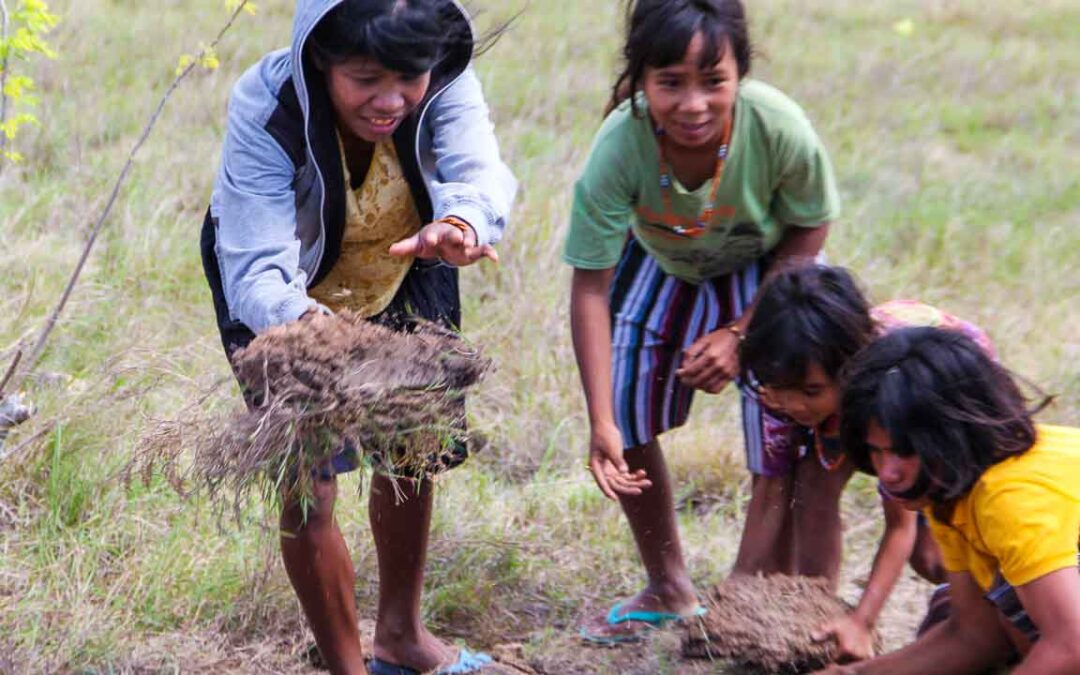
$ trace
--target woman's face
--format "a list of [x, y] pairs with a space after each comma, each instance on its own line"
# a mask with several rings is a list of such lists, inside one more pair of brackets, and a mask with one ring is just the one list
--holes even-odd
[[839, 410], [840, 389], [834, 378], [830, 377], [817, 362], [808, 365], [803, 380], [798, 386], [788, 387], [763, 387], [762, 399], [767, 406], [778, 410], [802, 425], [809, 427], [817, 427]]
[[874, 421], [870, 421], [867, 432], [866, 443], [870, 450], [870, 458], [882, 488], [894, 499], [907, 509], [917, 510], [929, 504], [929, 500], [924, 497], [914, 500], [902, 499], [895, 496], [912, 489], [918, 480], [921, 472], [921, 461], [917, 455], [906, 457], [895, 454], [892, 450], [893, 444], [889, 433]]
[[386, 139], [396, 130], [403, 120], [419, 106], [427, 92], [430, 81], [430, 71], [414, 77], [387, 69], [374, 59], [367, 57], [355, 57], [342, 63], [329, 65], [325, 70], [329, 94], [335, 113], [339, 129], [367, 142], [375, 142]]
[[654, 123], [664, 131], [668, 141], [685, 149], [711, 148], [722, 139], [725, 126], [732, 113], [738, 88], [738, 67], [731, 45], [724, 45], [721, 58], [717, 63], [705, 68], [700, 67], [701, 55], [705, 45], [704, 36], [699, 32], [693, 37], [681, 62], [661, 68], [646, 67], [643, 78], [643, 88]]

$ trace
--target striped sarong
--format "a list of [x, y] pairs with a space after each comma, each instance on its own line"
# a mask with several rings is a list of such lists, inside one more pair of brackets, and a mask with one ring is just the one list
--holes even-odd
[[[616, 270], [610, 293], [612, 329], [612, 371], [615, 418], [627, 449], [644, 445], [665, 431], [681, 426], [687, 421], [695, 390], [682, 384], [675, 374], [682, 364], [683, 352], [701, 337], [738, 318], [754, 299], [762, 273], [762, 263], [756, 262], [741, 270], [696, 285], [667, 274], [636, 240], [630, 238]], [[749, 469], [756, 474], [768, 471], [768, 459], [763, 448], [763, 412], [757, 400], [744, 394], [741, 399]]]

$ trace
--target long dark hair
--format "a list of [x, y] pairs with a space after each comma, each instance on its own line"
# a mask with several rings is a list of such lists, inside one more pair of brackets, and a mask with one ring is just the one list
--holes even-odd
[[711, 67], [723, 57], [725, 49], [732, 48], [740, 79], [750, 72], [753, 49], [750, 41], [744, 7], [741, 0], [628, 0], [626, 12], [627, 20], [627, 34], [623, 52], [624, 68], [613, 86], [609, 112], [629, 98], [634, 109], [634, 115], [638, 114], [634, 98], [647, 67], [658, 68], [669, 66], [682, 60], [692, 39], [700, 31], [705, 41], [700, 66], [706, 68]]
[[872, 343], [852, 360], [845, 372], [841, 411], [841, 441], [845, 451], [859, 469], [874, 474], [866, 439], [869, 423], [874, 422], [889, 434], [894, 454], [919, 457], [923, 473], [918, 482], [928, 487], [923, 495], [939, 506], [948, 504], [967, 493], [990, 466], [1026, 451], [1036, 442], [1036, 432], [1032, 415], [1050, 402], [1045, 396], [1033, 409], [1010, 374], [971, 339], [959, 332], [936, 328], [919, 327], [896, 330]]
[[739, 349], [740, 368], [761, 383], [775, 387], [798, 386], [803, 380], [810, 365], [817, 362], [830, 378], [837, 378], [846, 362], [874, 339], [875, 329], [868, 302], [850, 273], [844, 268], [811, 264], [786, 270], [773, 277], [761, 290], [755, 311]]

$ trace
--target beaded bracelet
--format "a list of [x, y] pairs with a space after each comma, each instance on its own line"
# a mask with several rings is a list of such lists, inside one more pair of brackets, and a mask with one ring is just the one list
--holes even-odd
[[[465, 235], [473, 231], [472, 226], [466, 221], [455, 216], [446, 216], [435, 221], [435, 222], [447, 224], [458, 229]], [[448, 262], [440, 257], [438, 264], [445, 267], [454, 268], [458, 266]]]
[[740, 343], [746, 341], [746, 335], [744, 331], [738, 326], [734, 322], [724, 326], [723, 328], [734, 335]]
[[436, 222], [448, 224], [458, 229], [463, 233], [468, 233], [473, 229], [469, 223], [455, 216], [447, 216], [437, 220]]

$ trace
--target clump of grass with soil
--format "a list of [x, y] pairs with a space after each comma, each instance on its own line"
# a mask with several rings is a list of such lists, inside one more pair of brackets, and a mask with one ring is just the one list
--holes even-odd
[[811, 634], [827, 621], [844, 616], [852, 608], [835, 596], [824, 578], [792, 577], [781, 575], [759, 576], [737, 575], [711, 588], [706, 599], [707, 614], [700, 619], [688, 623], [683, 640], [682, 652], [685, 657], [725, 661], [746, 675], [793, 675], [818, 669], [831, 662], [835, 655], [833, 642], [812, 640]]
[[[301, 321], [268, 329], [230, 359], [249, 405], [224, 419], [186, 416], [160, 427], [147, 441], [136, 462], [140, 474], [150, 475], [155, 469], [170, 476], [183, 493], [187, 484], [205, 490], [212, 501], [229, 500], [239, 511], [254, 491], [273, 504], [283, 493], [302, 502], [312, 497], [312, 480], [342, 451], [356, 455], [350, 459], [391, 476], [437, 475], [452, 461], [455, 445], [467, 442], [464, 393], [478, 383], [491, 363], [457, 334], [426, 321], [407, 331], [394, 330], [346, 311], [332, 315], [315, 313]], [[190, 458], [190, 468], [180, 468]]]

